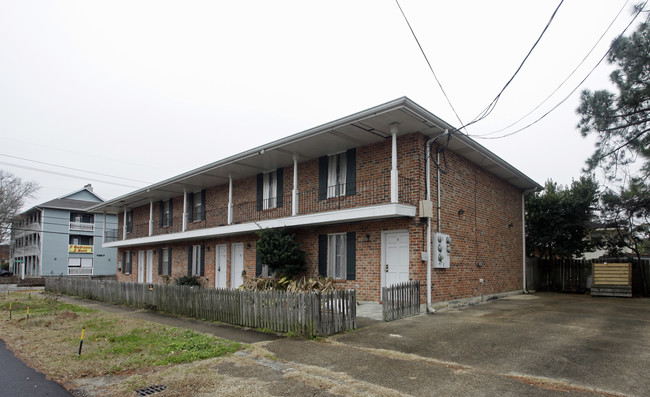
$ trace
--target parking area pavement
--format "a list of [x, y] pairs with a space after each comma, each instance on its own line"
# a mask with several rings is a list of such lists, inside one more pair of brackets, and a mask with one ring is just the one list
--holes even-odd
[[607, 395], [650, 396], [650, 299], [594, 298], [588, 295], [574, 295], [547, 293], [537, 293], [528, 295], [517, 295], [479, 305], [433, 314], [425, 314], [387, 323], [378, 323], [363, 329], [319, 341], [285, 339], [269, 342], [265, 347], [282, 360], [298, 364], [322, 367], [335, 372], [343, 372], [359, 380], [412, 395], [567, 395]]

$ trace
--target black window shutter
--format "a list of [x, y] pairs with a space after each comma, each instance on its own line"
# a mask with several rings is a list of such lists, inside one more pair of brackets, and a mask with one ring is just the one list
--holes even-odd
[[277, 184], [277, 207], [279, 208], [283, 206], [283, 168], [278, 168], [276, 172]]
[[190, 244], [188, 247], [188, 266], [187, 264], [188, 275], [191, 276], [192, 274], [192, 252], [193, 248]]
[[188, 222], [192, 222], [193, 220], [193, 205], [194, 195], [193, 193], [189, 193], [188, 196]]
[[260, 258], [260, 254], [256, 247], [256, 277], [260, 277], [262, 273], [262, 264]]
[[262, 200], [263, 202], [263, 174], [261, 173], [257, 175], [257, 192], [256, 196], [257, 202], [257, 210], [260, 211], [263, 209], [263, 205]]
[[204, 221], [206, 218], [206, 191], [204, 188], [201, 192], [201, 209], [200, 220]]
[[163, 270], [162, 266], [163, 262], [163, 250], [164, 249], [160, 248], [158, 254], [158, 275], [162, 275], [163, 274]]
[[324, 276], [322, 277], [327, 277], [327, 245], [328, 237], [325, 233], [318, 236], [318, 269], [319, 275]]
[[346, 238], [346, 255], [347, 275], [346, 280], [356, 280], [356, 232], [348, 232]]
[[173, 222], [173, 199], [169, 199], [169, 219], [168, 226], [171, 226]]
[[164, 208], [164, 203], [163, 201], [159, 201], [159, 227], [161, 227], [163, 226]]
[[356, 149], [352, 148], [347, 151], [346, 154], [346, 196], [352, 195], [356, 195]]
[[127, 251], [128, 268], [127, 269], [129, 274], [133, 273], [132, 272], [132, 253], [131, 251]]
[[171, 276], [172, 272], [172, 248], [168, 248], [168, 256], [167, 260], [168, 266], [167, 272], [166, 274]]
[[200, 276], [204, 276], [204, 271], [205, 253], [205, 246], [203, 245], [201, 245], [200, 252], [201, 257], [200, 258]]
[[126, 251], [123, 251], [122, 260], [122, 267], [121, 272], [124, 273], [126, 272]]
[[325, 200], [327, 197], [328, 170], [328, 156], [323, 156], [319, 158], [319, 181], [318, 200]]

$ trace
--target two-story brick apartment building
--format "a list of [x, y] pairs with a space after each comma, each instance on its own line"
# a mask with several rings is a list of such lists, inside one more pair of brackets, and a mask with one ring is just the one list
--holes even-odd
[[333, 277], [341, 288], [356, 288], [359, 300], [380, 301], [381, 286], [414, 279], [432, 287], [421, 298], [437, 302], [522, 290], [524, 269], [523, 192], [542, 188], [538, 184], [483, 147], [449, 125], [407, 98], [402, 98], [215, 162], [93, 207], [94, 212], [119, 215], [118, 239], [104, 245], [118, 248], [118, 280], [158, 283], [182, 275], [200, 275], [208, 287], [235, 288], [245, 279], [262, 273], [262, 265], [256, 262], [257, 229], [283, 227], [292, 232], [307, 253], [308, 275]]
[[92, 275], [114, 275], [116, 271], [117, 248], [102, 247], [104, 230], [116, 228], [118, 218], [114, 215], [92, 214], [87, 209], [103, 201], [93, 190], [92, 185], [88, 184], [82, 189], [38, 205], [20, 214], [12, 221], [11, 240], [11, 270], [22, 278], [27, 276]]

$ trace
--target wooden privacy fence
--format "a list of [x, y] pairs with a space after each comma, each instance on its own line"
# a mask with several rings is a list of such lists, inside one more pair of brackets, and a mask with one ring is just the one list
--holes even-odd
[[420, 314], [420, 281], [411, 281], [403, 283], [397, 284], [390, 287], [382, 287], [382, 303], [383, 317], [384, 321], [391, 321], [402, 318], [415, 315]]
[[45, 290], [101, 301], [215, 321], [223, 322], [247, 327], [268, 329], [279, 332], [289, 332], [307, 336], [326, 336], [356, 328], [356, 295], [354, 290], [342, 290], [329, 293], [288, 293], [284, 291], [264, 291], [230, 290], [159, 284], [143, 284], [131, 282], [103, 281], [61, 277], [57, 278], [51, 277], [46, 280]]

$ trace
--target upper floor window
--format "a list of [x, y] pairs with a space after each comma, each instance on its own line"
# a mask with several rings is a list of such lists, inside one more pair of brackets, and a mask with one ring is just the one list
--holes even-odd
[[93, 231], [94, 229], [94, 215], [85, 213], [76, 213], [72, 212], [70, 215], [70, 230]]
[[319, 158], [319, 200], [356, 194], [356, 149], [350, 149], [345, 152]]
[[126, 229], [128, 233], [132, 232], [133, 226], [133, 212], [134, 211], [130, 210], [126, 212]]
[[263, 210], [282, 207], [283, 203], [283, 168], [279, 168], [276, 170], [260, 174], [257, 177], [257, 210]]
[[160, 207], [160, 211], [159, 224], [160, 227], [167, 226], [171, 226], [173, 217], [173, 200], [172, 199], [168, 200], [159, 202]]
[[189, 194], [189, 201], [188, 205], [189, 211], [188, 218], [190, 222], [199, 221], [205, 220], [205, 190]]
[[69, 238], [69, 244], [72, 245], [93, 245], [93, 236], [75, 235], [70, 235]]
[[94, 216], [93, 214], [83, 213], [76, 213], [72, 212], [71, 214], [70, 212], [70, 222], [85, 223], [94, 223]]

